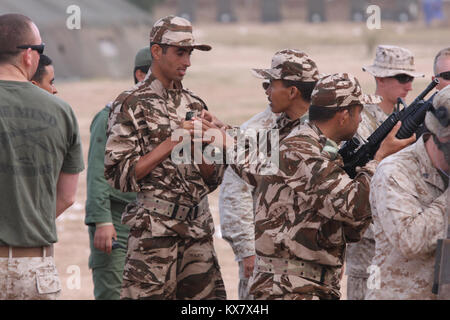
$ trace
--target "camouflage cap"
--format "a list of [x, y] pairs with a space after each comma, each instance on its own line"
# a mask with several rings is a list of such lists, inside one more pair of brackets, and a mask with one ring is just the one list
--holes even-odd
[[204, 51], [208, 51], [212, 49], [209, 45], [195, 43], [193, 35], [192, 27], [191, 23], [187, 20], [183, 18], [176, 16], [171, 15], [157, 21], [154, 25], [151, 31], [150, 36], [150, 43], [154, 43], [163, 44], [182, 47], [192, 47], [196, 49]]
[[424, 77], [424, 74], [415, 72], [414, 57], [411, 51], [407, 49], [396, 46], [386, 45], [379, 45], [376, 50], [376, 57], [373, 65], [361, 68], [376, 77], [391, 77], [400, 74], [406, 74], [412, 77]]
[[260, 78], [272, 80], [286, 80], [306, 82], [313, 82], [319, 80], [319, 72], [315, 62], [309, 58], [309, 57], [306, 53], [293, 49], [286, 49], [276, 53], [272, 59], [271, 69], [252, 69], [253, 74], [257, 77]]
[[151, 65], [152, 59], [150, 50], [149, 46], [146, 47], [138, 51], [135, 58], [135, 67], [146, 67]]
[[312, 93], [311, 100], [311, 105], [332, 108], [342, 108], [355, 105], [374, 104], [382, 102], [381, 97], [377, 96], [364, 94], [358, 80], [353, 75], [346, 73], [336, 73], [338, 74], [326, 75], [318, 81]]
[[434, 115], [431, 111], [427, 112], [425, 119], [425, 124], [428, 129], [438, 137], [443, 138], [450, 138], [450, 125], [449, 121], [450, 113], [450, 84], [437, 93], [433, 100], [433, 105], [435, 109]]

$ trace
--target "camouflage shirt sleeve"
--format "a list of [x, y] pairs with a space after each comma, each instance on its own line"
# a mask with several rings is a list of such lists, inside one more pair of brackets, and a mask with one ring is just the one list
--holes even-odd
[[376, 167], [376, 161], [371, 161], [364, 167], [360, 169], [357, 175], [352, 181], [340, 166], [342, 159], [331, 160], [320, 144], [307, 136], [295, 137], [286, 139], [280, 147], [280, 170], [283, 178], [289, 187], [293, 189], [300, 198], [315, 210], [318, 214], [327, 219], [343, 223], [344, 234], [348, 243], [359, 241], [371, 221], [371, 216], [369, 202], [369, 184]]
[[374, 218], [393, 246], [399, 250], [407, 258], [413, 258], [421, 256], [428, 253], [432, 253], [436, 248], [437, 240], [443, 236], [448, 195], [448, 190], [432, 201], [429, 206], [424, 206], [418, 197], [427, 195], [420, 195], [411, 188], [414, 184], [409, 183], [410, 176], [394, 165], [389, 166], [386, 162], [382, 162], [372, 181], [370, 199], [372, 206], [377, 208], [374, 213]]
[[123, 192], [139, 192], [140, 188], [136, 178], [135, 167], [139, 160], [141, 150], [138, 141], [138, 134], [135, 116], [132, 109], [129, 105], [129, 102], [126, 98], [122, 103], [120, 98], [114, 102], [109, 118], [108, 127], [108, 137], [106, 145], [105, 158], [105, 176], [109, 184], [113, 187]]
[[254, 234], [253, 200], [252, 193], [253, 187], [250, 186], [237, 176], [235, 172], [229, 167], [225, 172], [219, 195], [219, 210], [222, 236], [231, 246], [238, 262], [244, 258], [255, 254]]

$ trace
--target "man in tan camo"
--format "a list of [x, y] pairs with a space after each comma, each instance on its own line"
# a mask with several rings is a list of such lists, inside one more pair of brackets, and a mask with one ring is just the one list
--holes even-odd
[[[381, 45], [377, 47], [375, 60], [372, 66], [363, 67], [363, 70], [368, 72], [375, 77], [376, 87], [375, 94], [382, 98], [381, 103], [366, 104], [361, 115], [362, 119], [356, 135], [363, 143], [383, 123], [394, 110], [396, 102], [398, 97], [404, 99], [412, 88], [412, 83], [415, 77], [422, 77], [425, 75], [415, 72], [414, 58], [411, 52], [407, 49], [395, 46]], [[375, 242], [371, 225], [370, 225], [360, 242], [349, 244], [347, 248], [346, 262], [347, 286], [347, 299], [352, 300], [363, 300], [367, 289], [367, 280], [369, 275], [367, 270], [373, 257], [375, 250]]]
[[249, 163], [233, 167], [249, 184], [256, 181], [255, 220], [255, 234], [256, 264], [251, 283], [250, 293], [257, 299], [340, 299], [339, 285], [346, 243], [359, 240], [371, 220], [368, 202], [370, 179], [378, 162], [385, 156], [395, 151], [413, 140], [401, 141], [394, 138], [399, 125], [388, 136], [373, 159], [363, 168], [358, 169], [358, 175], [352, 181], [341, 168], [343, 164], [338, 152], [338, 143], [353, 136], [357, 129], [363, 104], [375, 100], [363, 94], [357, 80], [348, 74], [338, 74], [323, 77], [319, 80], [312, 94], [309, 112], [309, 122], [293, 128], [285, 138], [280, 141], [280, 160], [279, 171], [274, 175], [249, 173]]
[[[248, 285], [249, 279], [253, 271], [255, 258], [254, 239], [254, 230], [253, 187], [241, 179], [231, 168], [227, 168], [220, 188], [219, 197], [219, 205], [220, 225], [222, 238], [228, 242], [232, 248], [238, 263], [239, 272], [238, 295], [239, 300], [251, 300], [254, 298], [249, 294]], [[259, 113], [246, 122], [240, 127], [242, 130], [251, 129], [257, 130], [262, 129], [269, 129], [275, 126], [278, 114], [272, 112], [269, 106], [264, 111]], [[263, 87], [267, 95], [270, 82], [268, 79], [263, 82]]]
[[183, 88], [181, 82], [190, 64], [190, 55], [194, 49], [208, 51], [212, 47], [195, 43], [190, 22], [180, 17], [169, 16], [156, 22], [150, 34], [150, 44], [153, 62], [146, 79], [130, 90], [124, 92], [114, 102], [109, 121], [105, 160], [105, 176], [111, 185], [124, 192], [138, 192], [137, 201], [127, 206], [121, 222], [131, 227], [121, 293], [121, 299], [226, 299], [226, 294], [213, 243], [214, 226], [208, 203], [207, 195], [217, 188], [223, 177], [224, 165], [207, 165], [204, 161], [200, 164], [193, 163], [179, 164], [171, 154], [180, 141], [172, 135], [179, 129], [194, 130], [193, 121], [184, 121], [188, 112], [200, 112], [206, 108], [205, 103], [191, 92]]
[[[381, 162], [371, 183], [370, 201], [372, 209], [374, 230], [376, 244], [375, 255], [372, 261], [373, 275], [371, 286], [366, 295], [366, 299], [435, 299], [432, 289], [437, 240], [448, 237], [449, 202], [450, 146], [450, 85], [438, 93], [432, 101], [437, 112], [426, 112], [425, 124], [430, 133], [426, 133], [413, 145], [387, 158]], [[447, 291], [447, 296], [441, 296], [442, 299], [450, 299]]]

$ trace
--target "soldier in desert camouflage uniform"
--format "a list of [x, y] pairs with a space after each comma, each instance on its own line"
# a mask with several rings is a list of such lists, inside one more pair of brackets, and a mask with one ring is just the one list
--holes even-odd
[[356, 79], [346, 74], [338, 74], [320, 79], [313, 92], [309, 114], [310, 122], [294, 128], [280, 143], [280, 169], [276, 175], [249, 174], [248, 164], [241, 166], [231, 166], [248, 182], [257, 181], [255, 205], [255, 247], [257, 256], [255, 271], [251, 281], [251, 293], [258, 299], [336, 299], [340, 298], [339, 285], [346, 243], [352, 241], [358, 241], [371, 220], [368, 202], [370, 179], [374, 172], [378, 161], [407, 142], [394, 139], [395, 131], [391, 132], [380, 148], [374, 160], [361, 169], [355, 179], [351, 180], [341, 168], [342, 160], [338, 154], [338, 143], [354, 135], [357, 129], [363, 104], [374, 100], [363, 94]]
[[193, 130], [192, 121], [184, 121], [187, 112], [200, 112], [207, 107], [201, 99], [182, 87], [181, 81], [190, 65], [190, 55], [193, 49], [208, 51], [212, 47], [195, 43], [190, 22], [180, 17], [169, 16], [156, 22], [151, 32], [150, 39], [153, 64], [145, 80], [130, 90], [121, 94], [114, 103], [109, 122], [105, 161], [105, 177], [116, 188], [124, 192], [138, 192], [137, 201], [127, 206], [121, 221], [130, 227], [130, 233], [121, 294], [123, 299], [226, 299], [226, 294], [213, 244], [214, 225], [206, 196], [218, 187], [222, 180], [224, 165], [188, 164], [176, 164], [170, 155], [179, 140], [171, 138], [175, 130], [181, 128]]
[[[252, 298], [248, 291], [248, 280], [253, 271], [255, 258], [254, 239], [254, 221], [253, 200], [252, 195], [253, 187], [241, 179], [231, 168], [227, 168], [220, 188], [219, 197], [219, 204], [220, 224], [222, 236], [231, 246], [238, 262], [239, 274], [238, 295], [240, 300], [251, 300]], [[241, 127], [242, 130], [251, 129], [257, 130], [267, 128], [271, 128], [276, 124], [277, 114], [273, 113], [268, 106], [263, 112], [259, 113], [246, 122]], [[267, 79], [263, 84], [264, 90], [267, 92], [270, 83]]]
[[[270, 103], [270, 108], [257, 115], [241, 126], [241, 130], [252, 129], [282, 129], [281, 139], [285, 136], [296, 126], [307, 118], [307, 110], [309, 106], [310, 96], [315, 84], [319, 77], [319, 73], [315, 63], [303, 52], [292, 49], [285, 49], [276, 53], [272, 60], [272, 69], [267, 70], [259, 69], [252, 70], [255, 76], [269, 81], [269, 85], [265, 90]], [[221, 218], [221, 225], [223, 237], [230, 242], [236, 255], [237, 259], [243, 259], [239, 263], [239, 274], [240, 278], [239, 291], [239, 299], [248, 299], [253, 297], [248, 292], [248, 279], [253, 271], [255, 258], [254, 245], [254, 212], [253, 205], [254, 187], [248, 184], [235, 173], [231, 168], [227, 168], [219, 197], [219, 207]], [[280, 94], [289, 92], [295, 86], [300, 94], [296, 99], [292, 99], [290, 108], [286, 108], [286, 104], [280, 105], [279, 100]], [[281, 113], [278, 122], [276, 115]], [[277, 80], [278, 83], [272, 84], [270, 82]], [[292, 114], [290, 118], [285, 112]], [[242, 221], [247, 222], [245, 225]]]
[[[375, 77], [376, 85], [376, 90], [375, 94], [379, 96], [383, 99], [380, 103], [372, 104], [366, 104], [361, 115], [362, 119], [356, 135], [363, 143], [384, 122], [393, 111], [398, 97], [405, 98], [412, 87], [412, 82], [415, 77], [421, 77], [424, 75], [415, 72], [414, 59], [412, 54], [409, 50], [395, 46], [381, 45], [377, 47], [376, 57], [373, 65], [362, 68]], [[346, 274], [348, 275], [347, 286], [347, 299], [352, 300], [360, 300], [364, 299], [368, 275], [367, 270], [369, 266], [375, 250], [375, 242], [372, 229], [370, 225], [360, 242], [349, 244], [347, 249], [346, 262]]]
[[425, 119], [426, 127], [432, 132], [423, 135], [417, 143], [385, 159], [379, 166], [371, 184], [370, 201], [372, 209], [376, 246], [375, 255], [372, 261], [373, 266], [379, 268], [379, 279], [373, 279], [373, 287], [367, 291], [366, 299], [436, 299], [432, 292], [433, 276], [437, 239], [446, 238], [450, 195], [448, 186], [450, 169], [450, 85], [434, 96], [433, 104], [436, 109], [442, 107], [440, 115], [428, 112]]

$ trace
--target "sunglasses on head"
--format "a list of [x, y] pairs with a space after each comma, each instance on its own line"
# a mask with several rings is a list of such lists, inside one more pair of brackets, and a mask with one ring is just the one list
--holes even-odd
[[45, 43], [43, 43], [39, 45], [23, 45], [17, 46], [17, 49], [31, 49], [36, 51], [40, 54], [43, 54], [45, 46]]
[[444, 79], [445, 80], [450, 81], [450, 71], [445, 71], [447, 72], [442, 72], [436, 75], [435, 77], [440, 77]]
[[406, 74], [400, 74], [390, 77], [396, 79], [399, 83], [404, 84], [411, 82], [414, 80], [414, 77], [410, 76]]

